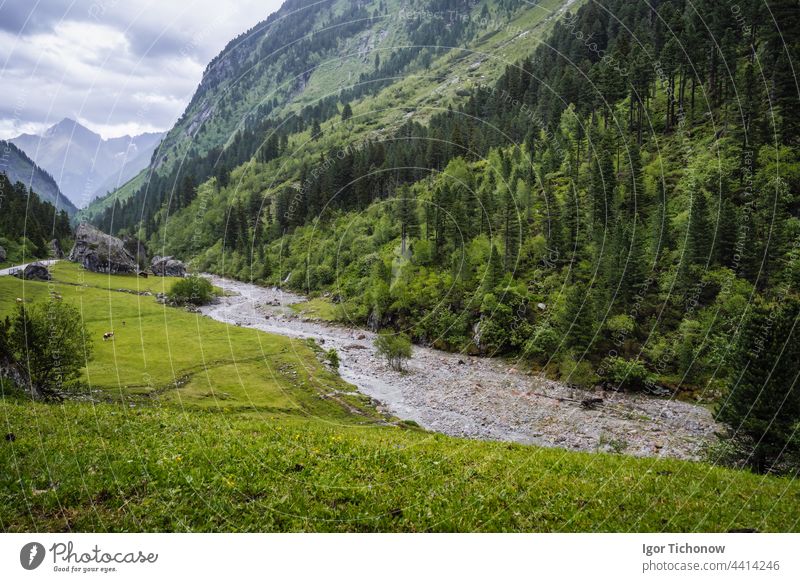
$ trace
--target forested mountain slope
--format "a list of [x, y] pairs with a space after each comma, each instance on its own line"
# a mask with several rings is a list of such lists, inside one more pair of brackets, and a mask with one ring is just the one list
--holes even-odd
[[0, 172], [4, 173], [12, 184], [19, 182], [23, 183], [27, 188], [36, 191], [42, 199], [56, 206], [59, 210], [63, 210], [70, 214], [74, 214], [77, 210], [70, 200], [63, 195], [52, 176], [35, 164], [25, 153], [12, 143], [5, 141], [0, 141]]
[[[147, 183], [137, 189], [137, 197], [126, 205], [116, 192], [87, 208], [86, 216], [97, 215], [104, 206], [109, 210], [97, 223], [110, 226], [111, 214], [115, 215], [113, 229], [143, 227], [149, 235], [156, 230], [163, 202], [168, 201], [171, 214], [186, 204], [186, 192], [213, 175], [225, 182], [232, 168], [251, 160], [294, 159], [298, 154], [313, 157], [328, 149], [335, 140], [322, 140], [317, 128], [337, 121], [345, 101], [360, 121], [349, 126], [350, 139], [377, 129], [385, 132], [412, 117], [424, 121], [441, 108], [465, 99], [471, 86], [495, 81], [505, 66], [527, 54], [569, 2], [550, 0], [533, 3], [521, 0], [456, 2], [443, 0], [345, 2], [341, 0], [316, 2], [289, 0], [275, 15], [234, 40], [211, 62], [187, 110], [156, 151]], [[305, 143], [312, 132], [317, 136], [312, 144]], [[290, 179], [294, 167], [283, 178]], [[292, 135], [297, 143], [288, 146]]]
[[[292, 59], [255, 59], [261, 68], [287, 62], [282, 92], [240, 132], [219, 121], [212, 140], [167, 138], [172, 150], [157, 160], [164, 172], [125, 204], [112, 206], [97, 222], [111, 230], [134, 230], [168, 252], [194, 258], [199, 268], [328, 295], [344, 318], [372, 326], [406, 331], [418, 342], [484, 354], [513, 354], [572, 384], [648, 390], [720, 403], [718, 417], [730, 423], [749, 463], [763, 470], [799, 452], [795, 436], [800, 410], [797, 382], [800, 182], [798, 89], [791, 64], [800, 56], [800, 15], [792, 2], [726, 4], [714, 2], [600, 0], [572, 6], [561, 18], [552, 10], [530, 30], [514, 25], [535, 18], [536, 9], [514, 3], [472, 2], [469, 15], [502, 25], [475, 36], [473, 17], [445, 23], [446, 2], [416, 3], [431, 9], [409, 18], [409, 31], [452, 32], [452, 49], [422, 49], [423, 39], [407, 55], [396, 36], [387, 41], [393, 52], [369, 42], [358, 82], [316, 93], [307, 84], [326, 69], [320, 65], [301, 83]], [[227, 50], [178, 127], [202, 128], [203, 95], [210, 95], [214, 75], [235, 76], [239, 52]], [[401, 22], [399, 6], [383, 2], [351, 5], [346, 27], [391, 13]], [[231, 99], [220, 99], [220, 111], [231, 111], [251, 97], [230, 89]], [[165, 171], [185, 150], [199, 148], [178, 171]], [[360, 93], [375, 74], [380, 90]], [[550, 26], [545, 44], [535, 41]], [[501, 29], [507, 41], [494, 40]]]
[[31, 190], [21, 181], [12, 182], [5, 173], [0, 172], [0, 246], [3, 250], [0, 263], [17, 264], [37, 258], [53, 258], [49, 243], [54, 239], [58, 240], [62, 248], [68, 248], [69, 240], [73, 237], [69, 217], [64, 209], [58, 210], [49, 202], [40, 198], [37, 193]]

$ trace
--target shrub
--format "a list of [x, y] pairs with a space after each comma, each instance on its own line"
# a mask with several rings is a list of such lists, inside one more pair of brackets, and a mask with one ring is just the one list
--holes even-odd
[[586, 389], [593, 387], [598, 382], [598, 377], [590, 363], [584, 359], [577, 363], [571, 355], [564, 355], [559, 364], [559, 372], [561, 377], [566, 383]]
[[198, 306], [210, 303], [214, 296], [212, 284], [207, 279], [197, 276], [190, 276], [174, 283], [168, 294], [169, 299], [176, 304], [183, 305], [189, 304]]
[[651, 379], [651, 375], [644, 364], [638, 360], [630, 360], [617, 356], [609, 356], [603, 361], [604, 377], [621, 389], [626, 389], [641, 390]]
[[530, 338], [525, 344], [524, 349], [526, 355], [532, 359], [539, 361], [543, 361], [550, 358], [558, 347], [560, 340], [559, 334], [551, 327], [547, 324], [538, 326], [534, 329]]
[[340, 359], [337, 350], [334, 348], [330, 348], [325, 354], [325, 359], [328, 361], [332, 368], [338, 370], [340, 363]]
[[2, 356], [6, 365], [12, 365], [26, 385], [34, 399], [46, 399], [59, 398], [62, 392], [77, 383], [81, 369], [91, 356], [92, 343], [87, 333], [80, 311], [71, 305], [53, 300], [31, 306], [20, 304], [14, 318], [0, 326], [0, 331], [4, 336], [1, 342], [7, 350]]
[[412, 347], [411, 342], [407, 335], [401, 333], [397, 334], [390, 332], [381, 332], [375, 340], [374, 344], [377, 350], [378, 355], [386, 358], [391, 368], [398, 371], [402, 371], [404, 362], [412, 356]]
[[635, 327], [635, 321], [631, 316], [622, 314], [621, 315], [611, 316], [606, 322], [606, 328], [616, 337], [626, 337], [632, 333]]

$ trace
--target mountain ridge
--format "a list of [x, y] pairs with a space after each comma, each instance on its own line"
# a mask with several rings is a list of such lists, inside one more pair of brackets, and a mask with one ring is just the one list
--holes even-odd
[[76, 208], [87, 206], [93, 200], [124, 184], [149, 164], [152, 153], [164, 135], [160, 132], [149, 132], [134, 136], [122, 136], [106, 139], [69, 117], [65, 117], [39, 134], [22, 134], [8, 141], [24, 151], [36, 163], [51, 174], [62, 192]]
[[[398, 83], [408, 88], [403, 97], [409, 107], [419, 106], [415, 119], [424, 123], [435, 109], [425, 107], [429, 91], [427, 77], [437, 77], [437, 102], [449, 103], [464, 101], [465, 87], [496, 81], [505, 65], [525, 56], [568, 6], [582, 4], [571, 0], [543, 0], [533, 3], [516, 0], [505, 2], [474, 0], [460, 4], [445, 0], [418, 0], [414, 3], [366, 1], [353, 3], [289, 0], [276, 13], [234, 39], [210, 62], [189, 104], [154, 155], [145, 202], [153, 206], [142, 213], [149, 216], [158, 212], [158, 205], [180, 188], [185, 173], [198, 183], [217, 173], [222, 174], [254, 157], [264, 159], [274, 155], [277, 142], [339, 115], [339, 101], [353, 103], [379, 101], [374, 122], [385, 128], [398, 127], [409, 119], [402, 108], [382, 104], [393, 99], [390, 89]], [[87, 208], [87, 216], [97, 216], [103, 209], [130, 198], [130, 188], [123, 188], [124, 196], [112, 195]], [[483, 51], [484, 57], [467, 58], [476, 51]], [[252, 141], [265, 141], [259, 147], [247, 146]], [[172, 170], [179, 161], [182, 171]], [[491, 59], [484, 55], [497, 52]]]
[[0, 140], [0, 172], [5, 173], [11, 183], [22, 182], [28, 190], [34, 191], [41, 199], [50, 203], [59, 210], [65, 210], [70, 215], [74, 215], [78, 210], [67, 197], [63, 195], [53, 177], [45, 170], [41, 168], [32, 161], [23, 150], [12, 143], [5, 140]]

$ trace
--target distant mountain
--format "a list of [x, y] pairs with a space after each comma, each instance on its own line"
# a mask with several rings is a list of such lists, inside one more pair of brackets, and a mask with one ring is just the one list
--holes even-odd
[[11, 184], [22, 182], [28, 189], [37, 193], [41, 199], [52, 204], [59, 210], [64, 210], [71, 215], [77, 212], [75, 205], [62, 194], [57, 184], [51, 175], [37, 165], [20, 149], [10, 142], [0, 140], [0, 173], [6, 174]]
[[23, 134], [9, 141], [26, 153], [38, 165], [52, 174], [64, 195], [77, 207], [84, 207], [94, 199], [105, 194], [130, 180], [149, 164], [153, 152], [164, 135], [160, 133], [146, 133], [134, 137], [126, 136], [105, 140], [100, 136], [73, 120], [66, 118], [45, 131], [42, 135]]

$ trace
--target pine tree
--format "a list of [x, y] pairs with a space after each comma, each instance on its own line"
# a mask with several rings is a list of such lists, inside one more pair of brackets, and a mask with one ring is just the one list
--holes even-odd
[[395, 205], [396, 219], [400, 223], [401, 229], [401, 252], [405, 255], [407, 247], [407, 242], [410, 238], [419, 236], [419, 225], [417, 217], [417, 201], [412, 191], [406, 187], [401, 187], [396, 194]]
[[581, 352], [590, 349], [595, 330], [596, 320], [595, 303], [592, 291], [586, 284], [578, 282], [572, 285], [567, 291], [563, 310], [560, 315], [559, 326], [564, 337], [566, 347]]
[[604, 231], [610, 224], [609, 218], [612, 213], [614, 193], [616, 189], [616, 175], [614, 169], [611, 140], [604, 134], [599, 140], [595, 140], [594, 147], [594, 154], [592, 162], [590, 176], [589, 193], [592, 203], [592, 229], [596, 240], [601, 238]]
[[513, 271], [519, 256], [521, 229], [519, 210], [513, 193], [510, 187], [504, 186], [502, 193], [502, 230], [504, 246], [504, 257], [503, 261], [504, 267], [507, 271]]
[[503, 274], [503, 265], [495, 245], [491, 244], [490, 252], [484, 277], [482, 284], [483, 293], [493, 293], [502, 280]]
[[798, 362], [800, 358], [800, 328], [797, 323], [800, 316], [800, 298], [795, 294], [790, 294], [771, 303], [752, 304], [752, 312], [742, 329], [733, 362], [738, 372], [734, 377], [728, 397], [722, 401], [717, 417], [730, 427], [730, 438], [740, 444], [746, 464], [761, 473], [791, 463], [794, 470], [800, 469], [800, 440], [795, 435], [800, 417], [800, 390]]
[[352, 116], [353, 114], [352, 109], [349, 103], [349, 102], [344, 104], [341, 114], [341, 119], [343, 122], [349, 120]]
[[311, 132], [311, 137], [313, 140], [317, 140], [322, 137], [323, 133], [318, 119], [314, 118], [312, 125]]
[[704, 266], [709, 261], [713, 232], [710, 223], [706, 197], [704, 191], [697, 191], [693, 193], [690, 212], [686, 253], [684, 259], [686, 264]]

